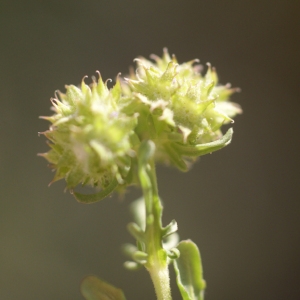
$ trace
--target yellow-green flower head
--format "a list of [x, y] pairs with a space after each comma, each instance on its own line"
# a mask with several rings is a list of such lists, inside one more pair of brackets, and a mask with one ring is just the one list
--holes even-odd
[[193, 65], [199, 60], [195, 60], [182, 64], [178, 64], [174, 55], [171, 59], [166, 49], [165, 50], [162, 58], [152, 55], [151, 57], [155, 60], [155, 64], [143, 58], [136, 59], [138, 67], [134, 78], [128, 80], [132, 90], [141, 101], [150, 107], [150, 111], [154, 113], [159, 107], [160, 120], [166, 121], [170, 125], [178, 128], [182, 130], [184, 134], [184, 140], [194, 144], [211, 141], [220, 137], [221, 133], [219, 130], [222, 125], [233, 121], [232, 117], [241, 112], [240, 107], [236, 104], [229, 101], [229, 96], [238, 89], [231, 89], [229, 85], [218, 85], [218, 79], [216, 71], [208, 65], [208, 69], [204, 77], [199, 71], [201, 69], [199, 65]]
[[201, 67], [196, 60], [181, 64], [165, 50], [162, 58], [152, 55], [153, 62], [142, 58], [137, 59], [137, 72], [131, 72], [130, 78], [123, 80], [117, 79], [115, 86], [110, 90], [102, 80], [100, 74], [98, 82], [94, 79], [90, 87], [83, 80], [80, 88], [72, 85], [66, 87], [66, 94], [58, 92], [56, 97], [52, 101], [54, 115], [50, 117], [42, 117], [52, 123], [49, 130], [43, 133], [50, 141], [50, 151], [41, 155], [49, 161], [52, 168], [56, 171], [53, 181], [65, 178], [67, 184], [67, 188], [72, 189], [79, 184], [95, 186], [100, 188], [100, 192], [94, 195], [84, 195], [75, 193], [75, 197], [80, 201], [88, 203], [96, 201], [105, 197], [118, 187], [122, 188], [137, 181], [137, 173], [140, 157], [134, 158], [136, 154], [141, 156], [140, 146], [150, 139], [155, 149], [153, 159], [157, 162], [170, 163], [184, 171], [188, 169], [189, 162], [194, 161], [197, 157], [217, 150], [222, 148], [230, 143], [233, 129], [229, 129], [224, 136], [221, 131], [221, 125], [233, 122], [232, 118], [242, 111], [238, 105], [229, 101], [229, 97], [237, 90], [227, 85], [218, 85], [218, 78], [215, 70], [208, 65], [208, 69], [205, 75], [200, 75]]
[[[155, 142], [162, 160], [166, 160], [170, 155], [171, 151], [176, 156], [180, 157], [187, 154], [180, 153], [177, 146], [180, 145], [180, 149], [185, 146], [189, 147], [212, 142], [221, 139], [223, 135], [220, 129], [222, 125], [233, 121], [232, 119], [236, 114], [241, 113], [240, 107], [236, 104], [229, 101], [229, 96], [237, 90], [230, 88], [230, 85], [218, 85], [218, 79], [216, 71], [208, 63], [208, 69], [204, 77], [200, 72], [202, 67], [197, 64], [198, 60], [193, 60], [187, 63], [179, 64], [174, 56], [170, 57], [166, 48], [162, 58], [152, 55], [154, 62], [141, 58], [136, 59], [137, 65], [137, 71], [126, 80], [130, 87], [130, 92], [126, 90], [127, 94], [135, 95], [136, 101], [135, 107], [139, 110], [140, 115], [148, 116], [148, 127], [146, 131], [147, 124], [140, 118], [137, 133], [143, 138], [149, 135]], [[150, 114], [152, 118], [152, 126], [149, 125], [149, 118]], [[182, 169], [185, 169], [183, 162]]]
[[43, 133], [50, 141], [50, 151], [42, 155], [49, 161], [51, 165], [56, 171], [54, 181], [65, 178], [68, 188], [71, 189], [80, 183], [103, 188], [104, 189], [110, 186], [116, 187], [123, 184], [131, 165], [131, 158], [134, 154], [131, 144], [131, 138], [133, 130], [136, 125], [136, 116], [128, 116], [122, 113], [118, 104], [122, 96], [119, 81], [110, 91], [102, 80], [99, 73], [99, 82], [93, 82], [90, 88], [83, 80], [80, 88], [72, 85], [66, 87], [66, 94], [58, 93], [58, 97], [51, 100], [55, 114], [50, 117], [42, 117], [52, 123], [49, 130]]

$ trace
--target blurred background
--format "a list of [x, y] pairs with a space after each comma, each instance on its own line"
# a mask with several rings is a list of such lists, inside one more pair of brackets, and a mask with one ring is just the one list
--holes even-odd
[[[204, 65], [208, 61], [217, 68], [221, 83], [231, 82], [233, 86], [242, 88], [242, 92], [233, 96], [233, 101], [241, 104], [244, 114], [235, 118], [233, 143], [221, 151], [204, 157], [186, 174], [162, 167], [158, 170], [160, 192], [165, 204], [164, 220], [165, 224], [175, 217], [179, 225], [179, 233], [182, 239], [191, 238], [200, 248], [204, 266], [204, 273], [207, 285], [206, 300], [222, 299], [263, 300], [300, 299], [300, 266], [299, 127], [298, 118], [300, 105], [299, 73], [300, 61], [299, 32], [300, 1], [262, 0], [197, 0], [175, 1], [91, 0], [76, 1], [0, 0], [0, 138], [0, 296], [0, 300], [65, 299], [80, 300], [79, 283], [85, 275], [94, 274], [123, 289], [127, 299], [156, 299], [147, 271], [130, 272], [122, 268], [123, 258], [120, 249], [121, 244], [133, 240], [124, 227], [131, 219], [128, 210], [129, 203], [140, 195], [139, 190], [131, 189], [122, 202], [115, 196], [93, 205], [78, 204], [69, 193], [64, 193], [64, 181], [48, 187], [53, 175], [47, 167], [47, 162], [35, 154], [48, 150], [44, 137], [38, 137], [38, 132], [48, 129], [48, 123], [37, 117], [51, 114], [49, 100], [57, 89], [64, 90], [64, 84], [79, 84], [84, 75], [93, 76], [99, 69], [104, 79], [115, 78], [118, 72], [126, 73], [134, 58], [140, 55], [147, 57], [152, 53], [161, 55], [164, 46], [176, 55], [180, 63], [198, 57]], [[181, 299], [173, 280], [173, 299]]]

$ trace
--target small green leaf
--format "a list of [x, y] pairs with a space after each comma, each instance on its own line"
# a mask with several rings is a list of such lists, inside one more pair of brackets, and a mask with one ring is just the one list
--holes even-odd
[[209, 143], [201, 144], [193, 146], [179, 145], [181, 144], [175, 143], [174, 142], [173, 147], [182, 155], [193, 157], [200, 156], [216, 151], [226, 146], [230, 143], [232, 138], [233, 130], [234, 129], [230, 128], [223, 137], [215, 141]]
[[114, 190], [118, 185], [118, 182], [115, 178], [106, 188], [95, 194], [83, 194], [75, 192], [74, 191], [74, 196], [78, 202], [86, 204], [90, 204], [96, 202], [97, 202], [103, 199], [113, 192]]
[[[189, 169], [188, 168], [185, 162], [182, 158], [181, 156], [182, 154], [181, 148], [185, 148], [184, 146], [180, 146], [177, 151], [177, 147], [178, 147], [176, 143], [172, 143], [172, 145], [167, 143], [164, 146], [165, 150], [168, 154], [172, 164], [174, 165], [180, 170], [184, 172], [185, 172]], [[176, 144], [176, 149], [175, 147]], [[181, 151], [178, 151], [179, 150]]]
[[180, 256], [180, 252], [177, 248], [173, 248], [168, 251], [167, 252], [168, 257], [171, 259], [178, 259]]
[[143, 265], [147, 263], [148, 255], [148, 254], [142, 251], [135, 251], [137, 252], [133, 253], [132, 258], [138, 263]]
[[149, 140], [142, 142], [139, 149], [139, 156], [138, 154], [139, 164], [141, 166], [145, 166], [148, 162], [153, 156], [155, 152], [155, 145], [153, 141]]
[[132, 271], [136, 271], [142, 268], [143, 265], [140, 264], [136, 262], [132, 261], [126, 261], [125, 263], [124, 261], [124, 266], [127, 270]]
[[177, 246], [179, 242], [180, 239], [178, 233], [176, 232], [172, 234], [167, 236], [167, 237], [163, 239], [163, 245], [164, 249], [169, 250]]
[[167, 226], [162, 229], [162, 237], [164, 238], [174, 233], [178, 230], [178, 226], [176, 221], [174, 220], [172, 220]]
[[121, 290], [109, 284], [94, 276], [87, 276], [82, 282], [80, 288], [80, 290], [83, 296], [86, 300], [126, 300], [125, 296]]
[[128, 243], [122, 245], [122, 250], [123, 254], [129, 258], [132, 258], [132, 256], [138, 249], [135, 245]]
[[199, 251], [197, 245], [190, 240], [186, 240], [180, 242], [177, 247], [180, 252], [180, 257], [176, 260], [174, 260], [174, 267], [176, 274], [176, 281], [182, 296], [184, 300], [204, 300], [204, 291], [206, 284], [203, 278], [203, 273], [201, 259]]
[[136, 223], [132, 222], [127, 225], [127, 228], [131, 235], [137, 240], [141, 242], [144, 242], [145, 240], [145, 234], [144, 232]]
[[132, 214], [135, 222], [144, 230], [145, 230], [146, 222], [146, 220], [145, 205], [144, 198], [142, 197], [134, 201], [130, 204], [130, 211]]

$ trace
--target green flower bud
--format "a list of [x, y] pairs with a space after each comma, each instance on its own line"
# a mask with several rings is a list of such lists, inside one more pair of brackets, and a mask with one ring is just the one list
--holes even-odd
[[[136, 132], [141, 139], [151, 139], [156, 143], [157, 149], [156, 156], [158, 160], [171, 162], [183, 170], [187, 169], [185, 156], [195, 157], [203, 154], [194, 152], [191, 156], [187, 152], [191, 153], [191, 147], [211, 143], [219, 140], [223, 147], [230, 142], [231, 134], [228, 134], [225, 141], [220, 129], [223, 124], [233, 122], [232, 118], [242, 111], [238, 105], [229, 101], [230, 95], [236, 91], [228, 85], [218, 85], [217, 71], [208, 64], [208, 70], [203, 77], [200, 72], [201, 68], [197, 63], [198, 59], [178, 65], [175, 55], [171, 58], [165, 48], [162, 58], [152, 55], [154, 62], [141, 58], [136, 59], [138, 67], [136, 73], [131, 75], [127, 82], [131, 90], [126, 89], [126, 93], [135, 97], [134, 107], [140, 116]], [[133, 106], [132, 102], [127, 108], [128, 113]], [[186, 146], [189, 151], [181, 151]], [[211, 148], [211, 152], [216, 149]], [[205, 154], [210, 152], [206, 150]]]
[[119, 105], [120, 98], [122, 97], [120, 84], [118, 80], [116, 85], [110, 91], [102, 80], [99, 73], [99, 79], [98, 83], [94, 81], [90, 87], [82, 81], [81, 88], [71, 85], [66, 87], [66, 94], [58, 93], [58, 97], [51, 99], [55, 114], [50, 117], [41, 117], [52, 123], [49, 130], [43, 133], [50, 141], [51, 150], [41, 155], [47, 159], [56, 171], [53, 181], [65, 178], [67, 184], [67, 188], [71, 189], [80, 183], [97, 187], [106, 188], [114, 183], [114, 187], [124, 184], [126, 176], [127, 176], [131, 166], [131, 159], [134, 155], [131, 144], [131, 138], [133, 134], [133, 130], [136, 125], [136, 115], [128, 116], [121, 112]]

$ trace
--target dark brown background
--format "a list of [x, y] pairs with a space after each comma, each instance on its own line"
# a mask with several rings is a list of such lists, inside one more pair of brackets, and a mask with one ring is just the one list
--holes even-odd
[[[179, 232], [182, 238], [192, 238], [200, 247], [204, 263], [205, 277], [208, 283], [206, 299], [239, 300], [300, 299], [300, 254], [299, 231], [300, 227], [299, 166], [299, 54], [299, 1], [266, 0], [128, 1], [72, 1], [68, 0], [38, 1], [10, 1], [0, 0], [0, 140], [0, 300], [61, 299], [82, 299], [79, 293], [79, 282], [87, 274], [96, 274], [124, 290], [128, 299], [155, 299], [147, 272], [131, 273], [122, 268], [123, 257], [120, 252], [120, 244], [132, 240], [124, 228], [131, 217], [127, 214], [128, 203], [140, 194], [133, 189], [122, 203], [115, 197], [94, 205], [86, 206], [79, 204], [67, 193], [63, 194], [64, 182], [46, 187], [52, 176], [43, 159], [37, 158], [36, 153], [46, 151], [45, 139], [37, 136], [37, 132], [45, 130], [49, 124], [38, 119], [38, 115], [49, 115], [50, 98], [56, 89], [64, 90], [64, 84], [79, 84], [83, 75], [94, 75], [96, 70], [100, 70], [104, 78], [114, 78], [118, 72], [126, 73], [134, 57], [140, 55], [161, 54], [165, 45], [182, 62], [199, 57], [203, 63], [210, 62], [217, 67], [222, 84], [230, 81], [234, 86], [241, 87], [243, 92], [232, 99], [242, 104], [245, 113], [235, 119], [233, 144], [221, 151], [205, 157], [187, 174], [164, 168], [159, 168], [159, 188], [165, 203], [165, 223], [174, 218], [179, 222]], [[180, 298], [174, 287], [174, 300]]]

